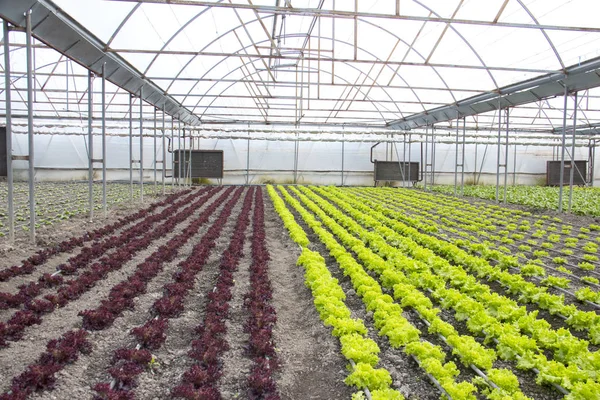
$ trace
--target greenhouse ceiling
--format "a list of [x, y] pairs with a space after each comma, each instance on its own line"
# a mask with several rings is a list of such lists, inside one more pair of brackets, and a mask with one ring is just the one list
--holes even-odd
[[[566, 113], [568, 126], [575, 126], [583, 134], [596, 135], [600, 120], [600, 29], [597, 23], [600, 5], [596, 0], [336, 0], [234, 0], [224, 1], [162, 0], [0, 0], [0, 15], [16, 27], [25, 27], [25, 13], [31, 9], [35, 59], [35, 108], [38, 118], [86, 119], [88, 68], [98, 75], [106, 64], [106, 79], [112, 83], [107, 94], [109, 118], [125, 118], [129, 112], [130, 93], [143, 96], [144, 101], [192, 126], [280, 126], [328, 128], [417, 130], [433, 124], [455, 127], [457, 118], [464, 118], [468, 130], [498, 130], [498, 108], [507, 108], [511, 131], [561, 133]], [[26, 97], [24, 33], [10, 32], [12, 80], [15, 102]], [[94, 85], [94, 101], [98, 104], [99, 88]], [[506, 114], [502, 112], [501, 124], [506, 124]], [[563, 113], [566, 93], [567, 109]]]

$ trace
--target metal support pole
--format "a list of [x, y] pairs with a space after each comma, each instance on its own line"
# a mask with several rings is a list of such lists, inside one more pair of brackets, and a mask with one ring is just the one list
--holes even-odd
[[153, 134], [153, 147], [154, 171], [154, 192], [156, 195], [157, 189], [157, 119], [157, 111], [156, 107], [154, 107], [153, 111], [154, 119], [153, 117], [154, 124], [153, 122], [154, 127]]
[[88, 71], [88, 178], [89, 200], [89, 220], [92, 221], [94, 213], [93, 192], [93, 126], [93, 75], [91, 71]]
[[183, 161], [181, 155], [181, 123], [182, 122], [178, 121], [178, 130], [177, 128], [178, 136], [178, 178], [177, 180], [178, 186], [181, 186], [182, 171], [182, 167]]
[[516, 174], [517, 156], [517, 151], [518, 145], [515, 144], [514, 148], [513, 161], [513, 187], [516, 186]]
[[434, 130], [435, 132], [435, 127], [436, 126], [432, 125], [432, 129], [431, 148], [432, 153], [431, 160], [431, 186], [435, 186], [435, 176], [436, 156], [436, 152], [435, 135]]
[[577, 115], [577, 102], [578, 94], [576, 91], [574, 94], [574, 102], [573, 121], [572, 144], [571, 153], [570, 174], [569, 189], [569, 193], [568, 212], [571, 213], [572, 209], [573, 186], [574, 182], [575, 160], [575, 147], [576, 137]]
[[140, 202], [143, 203], [144, 192], [143, 179], [143, 160], [144, 162], [143, 153], [143, 144], [144, 146], [143, 139], [143, 85], [140, 89], [140, 109], [139, 114], [140, 124], [139, 129], [140, 143], [139, 141], [140, 148], [139, 152], [140, 158], [139, 162], [140, 162], [139, 176], [140, 182], [139, 181], [140, 189]]
[[298, 133], [296, 133], [296, 139], [294, 145], [294, 174], [293, 183], [296, 184], [297, 184], [297, 177], [298, 163], [298, 159], [299, 143], [297, 139], [298, 135]]
[[183, 162], [181, 165], [183, 176], [183, 184], [184, 188], [188, 184], [187, 179], [187, 165], [189, 161], [186, 156], [186, 138], [185, 123], [182, 129], [181, 124], [181, 120], [179, 124], [180, 128], [180, 131], [182, 135], [183, 150], [182, 152], [183, 158]]
[[500, 166], [501, 160], [500, 162], [501, 152], [501, 127], [502, 115], [502, 111], [499, 107], [498, 112], [498, 130], [497, 153], [497, 167], [496, 182], [495, 201], [499, 203], [499, 198], [500, 170]]
[[165, 195], [165, 186], [166, 164], [166, 153], [167, 155], [166, 146], [166, 139], [165, 134], [166, 136], [165, 123], [165, 107], [163, 103], [162, 116], [162, 194]]
[[476, 185], [477, 183], [477, 171], [478, 153], [478, 145], [476, 142], [474, 145], [474, 167], [473, 180], [473, 184]]
[[561, 170], [559, 180], [559, 190], [558, 209], [559, 213], [563, 211], [563, 192], [564, 178], [565, 156], [566, 133], [567, 117], [567, 109], [568, 93], [568, 89], [565, 85], [564, 94], [563, 122], [563, 128], [561, 144], [562, 148], [561, 153]]
[[457, 194], [458, 171], [458, 166], [459, 166], [458, 162], [459, 144], [459, 115], [457, 111], [456, 128], [455, 149], [455, 161], [454, 182], [454, 196], [458, 195]]
[[171, 184], [171, 191], [174, 191], [175, 181], [175, 170], [174, 153], [175, 155], [174, 148], [174, 120], [172, 116], [171, 119], [171, 157], [172, 161]]
[[247, 148], [246, 167], [246, 185], [249, 185], [250, 181], [249, 176], [250, 154], [250, 134], [248, 131]]
[[14, 204], [13, 193], [14, 189], [12, 163], [12, 106], [11, 93], [10, 70], [10, 58], [9, 35], [9, 26], [7, 21], [4, 21], [3, 25], [4, 31], [4, 56], [5, 78], [5, 93], [6, 115], [6, 149], [7, 155], [6, 159], [7, 165], [7, 181], [8, 187], [7, 200], [8, 202], [7, 207], [9, 231], [9, 238], [10, 242], [14, 242], [14, 238], [15, 234], [14, 229]]
[[[407, 179], [405, 174], [406, 168], [406, 153], [407, 147], [406, 134], [403, 134], [403, 153], [402, 164], [401, 164], [400, 163], [399, 157], [398, 160], [399, 166], [401, 165], [401, 169], [402, 177], [402, 186], [406, 188], [406, 185]], [[392, 146], [396, 147], [396, 143], [394, 141]], [[393, 141], [393, 134], [392, 134], [391, 137]], [[393, 153], [392, 155], [392, 161], [393, 159]], [[397, 153], [397, 148], [396, 151]]]
[[107, 158], [106, 127], [106, 63], [103, 63], [102, 68], [102, 103], [101, 101], [102, 109], [102, 171], [103, 179], [102, 183], [103, 189], [103, 193], [102, 200], [104, 217], [107, 218], [107, 164], [106, 166]]
[[187, 174], [189, 181], [189, 187], [191, 187], [193, 182], [192, 181], [192, 152], [194, 145], [194, 143], [191, 130], [189, 130], [189, 138], [190, 142], [189, 153], [188, 161]]
[[507, 190], [508, 168], [508, 163], [509, 141], [509, 126], [510, 122], [509, 117], [509, 110], [507, 107], [506, 111], [506, 115], [505, 117], [506, 123], [506, 135], [505, 152], [504, 175], [504, 188], [503, 201], [506, 205], [507, 201]]
[[461, 196], [464, 196], [464, 176], [465, 170], [464, 166], [465, 162], [465, 156], [466, 134], [466, 119], [467, 118], [463, 117], [463, 129], [462, 142], [461, 163]]
[[591, 166], [590, 181], [590, 186], [592, 187], [594, 186], [595, 172], [595, 166], [596, 146], [596, 140], [594, 140], [593, 143], [591, 158], [591, 163], [590, 161]]
[[408, 138], [408, 175], [409, 187], [412, 187], [412, 179], [411, 173], [412, 149], [412, 141], [411, 143], [412, 138], [412, 134], [410, 132]]
[[341, 185], [343, 188], [344, 184], [345, 162], [345, 144], [344, 135], [342, 132], [342, 141], [341, 164]]
[[[184, 162], [183, 166], [184, 170], [183, 169], [184, 179], [183, 183], [186, 187], [190, 184], [189, 167], [190, 160], [187, 155], [186, 157], [186, 153], [189, 150], [187, 144], [186, 139], [187, 133], [185, 123], [182, 124], [183, 142], [183, 149]], [[190, 146], [191, 144], [191, 139], [190, 141]]]
[[426, 125], [425, 138], [425, 145], [424, 172], [423, 176], [424, 184], [424, 190], [427, 190], [427, 181], [428, 169], [427, 171], [428, 165], [428, 149], [429, 145], [428, 138], [428, 125]]
[[133, 155], [133, 118], [132, 114], [133, 110], [132, 100], [133, 96], [132, 93], [129, 97], [129, 169], [130, 191], [130, 202], [133, 202], [133, 162], [134, 164]]
[[27, 103], [28, 109], [28, 158], [29, 166], [28, 170], [29, 190], [29, 200], [30, 222], [29, 226], [30, 232], [30, 240], [35, 243], [36, 230], [35, 223], [36, 218], [35, 209], [35, 187], [34, 183], [35, 178], [34, 161], [34, 137], [33, 114], [33, 84], [32, 55], [32, 34], [31, 11], [29, 10], [26, 16], [26, 26], [27, 74], [27, 85], [28, 99]]

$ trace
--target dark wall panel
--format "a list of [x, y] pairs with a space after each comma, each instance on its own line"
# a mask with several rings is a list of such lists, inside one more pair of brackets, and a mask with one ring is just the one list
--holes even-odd
[[[560, 179], [561, 161], [547, 161], [547, 179], [546, 184], [550, 186], [556, 186], [560, 185]], [[575, 160], [574, 180], [573, 181], [575, 185], [585, 185], [587, 180], [587, 174], [588, 170], [587, 165], [587, 161], [583, 160]], [[570, 180], [571, 160], [565, 160], [565, 164], [563, 172], [563, 185], [569, 185]]]
[[400, 162], [394, 161], [390, 162], [386, 161], [378, 161], [376, 160], [374, 164], [375, 166], [375, 181], [401, 181], [405, 180], [414, 182], [419, 180], [419, 162]]
[[[223, 152], [222, 150], [193, 150], [191, 160], [191, 172], [192, 178], [223, 178], [224, 161]], [[179, 176], [179, 171], [178, 164], [179, 154], [176, 150], [173, 154], [175, 162], [174, 167], [174, 175], [177, 179]], [[182, 156], [183, 161], [182, 168], [189, 168], [188, 162], [189, 160], [189, 151], [185, 151], [185, 156]], [[184, 174], [182, 169], [182, 176]]]

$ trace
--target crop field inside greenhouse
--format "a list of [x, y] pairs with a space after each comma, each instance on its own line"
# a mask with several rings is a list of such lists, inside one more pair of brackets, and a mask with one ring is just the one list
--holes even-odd
[[600, 166], [596, 154], [600, 144], [600, 0], [0, 0], [0, 380], [0, 400], [600, 400]]
[[[9, 250], [0, 274], [0, 364], [3, 398], [172, 398], [205, 399], [227, 398], [432, 399], [593, 399], [600, 391], [600, 321], [599, 224], [591, 218], [571, 216], [567, 218], [412, 189], [351, 187], [266, 185], [184, 188], [132, 209], [121, 206], [122, 214], [110, 214], [108, 224], [88, 231], [83, 220], [73, 235], [50, 236], [51, 243], [19, 261]], [[57, 229], [73, 221], [57, 221]]]

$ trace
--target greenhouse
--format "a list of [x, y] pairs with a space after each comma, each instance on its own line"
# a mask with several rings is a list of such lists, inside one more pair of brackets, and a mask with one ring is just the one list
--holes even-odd
[[600, 387], [600, 223], [600, 171], [595, 154], [600, 142], [600, 3], [589, 0], [0, 0], [3, 29], [0, 92], [0, 340], [1, 399], [37, 398], [152, 399], [599, 399]]

